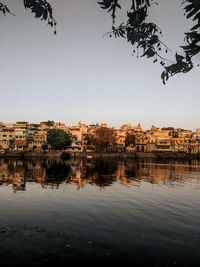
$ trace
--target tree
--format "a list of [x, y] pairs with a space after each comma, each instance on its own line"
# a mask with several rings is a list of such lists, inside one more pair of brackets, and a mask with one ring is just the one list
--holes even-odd
[[12, 138], [9, 142], [9, 147], [12, 151], [15, 147], [15, 140], [13, 139]]
[[47, 131], [47, 144], [50, 144], [52, 149], [58, 150], [62, 150], [67, 148], [67, 147], [71, 145], [72, 141], [72, 136], [64, 131], [65, 130], [57, 129], [52, 129]]
[[97, 150], [100, 152], [104, 151], [108, 149], [108, 147], [114, 147], [115, 143], [116, 145], [116, 140], [117, 136], [115, 131], [114, 128], [102, 127], [101, 127], [97, 129], [95, 133], [95, 137], [97, 146]]
[[84, 142], [85, 140], [86, 145], [93, 146], [97, 145], [96, 144], [96, 141], [94, 137], [95, 136], [89, 135], [88, 137], [88, 135], [84, 137]]
[[127, 13], [127, 21], [122, 23], [117, 28], [115, 24], [116, 14], [116, 9], [121, 9], [120, 0], [103, 0], [99, 3], [102, 8], [111, 12], [112, 22], [112, 31], [108, 33], [110, 36], [126, 38], [133, 46], [133, 53], [137, 53], [137, 56], [152, 58], [154, 63], [159, 60], [164, 69], [161, 75], [164, 85], [169, 77], [181, 72], [185, 73], [191, 70], [193, 66], [192, 58], [200, 52], [200, 0], [183, 0], [182, 4], [184, 7], [186, 19], [192, 18], [195, 24], [191, 29], [190, 32], [185, 33], [185, 39], [186, 45], [181, 47], [183, 50], [183, 55], [175, 54], [174, 62], [171, 62], [162, 56], [162, 52], [163, 48], [166, 54], [170, 50], [161, 40], [162, 32], [156, 24], [152, 22], [147, 22], [149, 8], [156, 4], [153, 0], [130, 0], [130, 9]]
[[[47, 21], [50, 26], [54, 29], [54, 34], [56, 34], [56, 25], [57, 25], [56, 21], [53, 16], [53, 11], [51, 6], [49, 2], [45, 0], [23, 0], [25, 9], [29, 10], [33, 13], [35, 14], [35, 18]], [[0, 13], [2, 13], [5, 15], [6, 13], [14, 15], [10, 10], [6, 4], [0, 3]]]
[[[158, 25], [153, 22], [148, 22], [149, 9], [158, 4], [152, 0], [129, 0], [130, 3], [129, 10], [127, 10], [127, 21], [123, 22], [118, 26], [116, 26], [116, 11], [122, 9], [120, 4], [124, 0], [102, 0], [98, 2], [102, 9], [106, 10], [111, 14], [112, 20], [112, 28], [110, 32], [108, 32], [109, 36], [125, 38], [133, 47], [133, 54], [137, 54], [137, 57], [146, 57], [152, 59], [153, 63], [160, 62], [164, 69], [161, 76], [164, 85], [171, 75], [173, 76], [179, 73], [186, 73], [193, 69], [194, 64], [192, 58], [200, 53], [200, 0], [182, 0], [182, 5], [185, 11], [185, 15], [186, 19], [193, 19], [194, 25], [189, 32], [186, 32], [184, 40], [187, 45], [181, 46], [182, 54], [174, 53], [174, 61], [172, 62], [162, 55], [170, 50], [167, 45], [162, 42], [162, 32]], [[35, 18], [47, 21], [50, 26], [54, 28], [54, 34], [56, 34], [56, 22], [53, 16], [52, 6], [45, 0], [24, 0], [24, 7], [35, 14]], [[0, 3], [0, 13], [4, 14], [8, 13], [12, 14], [8, 7], [4, 4]]]
[[164, 127], [162, 128], [161, 129], [161, 130], [174, 131], [174, 127]]
[[48, 145], [47, 144], [43, 144], [41, 147], [43, 151], [48, 150]]
[[135, 136], [133, 134], [127, 133], [125, 141], [125, 145], [126, 147], [130, 145], [136, 146], [135, 145]]
[[49, 121], [40, 122], [42, 123], [49, 127], [53, 126], [54, 125], [54, 121], [53, 121], [47, 120]]

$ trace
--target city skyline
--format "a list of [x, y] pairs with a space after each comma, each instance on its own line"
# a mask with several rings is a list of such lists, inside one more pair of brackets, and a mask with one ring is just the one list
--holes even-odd
[[129, 125], [132, 127], [137, 127], [138, 125], [140, 126], [142, 130], [147, 131], [151, 129], [153, 127], [160, 129], [169, 128], [180, 129], [185, 130], [189, 130], [195, 132], [195, 131], [200, 129], [200, 125], [198, 125], [193, 129], [181, 127], [175, 127], [172, 125], [163, 125], [161, 126], [152, 124], [149, 128], [144, 128], [141, 121], [134, 123], [129, 122], [125, 122], [117, 126], [112, 124], [112, 125], [109, 124], [104, 121], [100, 122], [94, 122], [88, 123], [80, 121], [80, 120], [74, 123], [75, 124], [70, 124], [66, 122], [58, 120], [59, 121], [55, 121], [50, 119], [49, 120], [39, 121], [29, 121], [25, 120], [9, 121], [4, 121], [0, 120], [0, 128], [1, 126], [5, 127], [13, 125], [13, 127], [16, 123], [21, 122], [19, 123], [23, 122], [27, 123], [29, 125], [34, 124], [39, 125], [43, 123], [50, 122], [50, 121], [56, 124], [64, 124], [64, 126], [68, 127], [72, 126], [73, 127], [80, 125], [91, 126], [99, 125], [97, 126], [104, 126], [119, 129], [123, 126]]
[[184, 155], [190, 155], [197, 156], [200, 151], [200, 128], [193, 132], [191, 130], [168, 128], [157, 128], [153, 126], [148, 130], [142, 129], [141, 125], [134, 126], [130, 124], [122, 125], [119, 129], [111, 128], [106, 124], [96, 125], [87, 125], [79, 123], [75, 125], [68, 126], [63, 123], [51, 121], [42, 122], [39, 124], [30, 123], [22, 121], [19, 121], [14, 124], [4, 124], [0, 123], [0, 149], [3, 154], [15, 151], [26, 151], [29, 153], [37, 151], [40, 153], [46, 150], [63, 151], [83, 153], [84, 152], [117, 152], [119, 153], [128, 152], [138, 153], [136, 152], [149, 153], [172, 153], [171, 156], [175, 153], [184, 153]]

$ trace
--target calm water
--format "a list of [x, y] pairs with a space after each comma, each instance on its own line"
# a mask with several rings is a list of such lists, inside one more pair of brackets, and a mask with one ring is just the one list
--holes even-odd
[[40, 264], [51, 262], [92, 262], [115, 263], [133, 263], [137, 266], [200, 266], [200, 161], [166, 161], [144, 160], [135, 161], [127, 160], [108, 160], [84, 161], [72, 160], [68, 161], [32, 160], [27, 161], [17, 160], [0, 160], [0, 263], [9, 264], [34, 262]]

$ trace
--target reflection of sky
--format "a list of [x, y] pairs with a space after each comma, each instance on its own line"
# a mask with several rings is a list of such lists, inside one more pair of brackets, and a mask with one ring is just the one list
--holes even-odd
[[[134, 186], [128, 187], [124, 187], [117, 183], [102, 190], [97, 186], [86, 185], [82, 190], [78, 191], [74, 185], [69, 185], [61, 184], [58, 190], [44, 189], [38, 184], [33, 184], [27, 183], [25, 192], [21, 192], [13, 193], [11, 187], [0, 187], [0, 208], [1, 220], [0, 225], [17, 225], [21, 224], [30, 225], [36, 225], [60, 231], [84, 232], [90, 223], [90, 229], [87, 229], [88, 233], [102, 227], [113, 229], [111, 226], [118, 228], [123, 232], [132, 229], [131, 224], [137, 225], [138, 228], [141, 223], [148, 225], [148, 227], [159, 225], [170, 227], [171, 223], [178, 224], [183, 222], [189, 227], [193, 222], [193, 226], [199, 225], [199, 190], [190, 183], [185, 183], [183, 187], [178, 185], [173, 187], [158, 184], [154, 185], [146, 182], [142, 182], [139, 187]], [[123, 231], [119, 226], [122, 223], [127, 223]]]
[[[123, 257], [127, 255], [135, 260], [138, 254], [138, 258], [146, 259], [146, 255], [151, 255], [154, 259], [161, 255], [171, 259], [193, 261], [199, 262], [199, 230], [200, 210], [199, 191], [191, 187], [187, 189], [187, 186], [170, 188], [165, 186], [155, 185], [143, 182], [139, 188], [135, 187], [123, 187], [117, 183], [103, 190], [90, 185], [86, 186], [83, 190], [77, 191], [75, 186], [71, 185], [67, 186], [61, 185], [58, 190], [42, 189], [39, 184], [28, 184], [26, 193], [20, 192], [15, 194], [5, 187], [0, 187], [0, 212], [1, 216], [0, 227], [7, 227], [11, 226], [12, 231], [8, 234], [10, 238], [3, 243], [5, 249], [9, 245], [8, 240], [13, 240], [11, 248], [16, 247], [16, 242], [17, 230], [12, 237], [12, 233], [17, 226], [34, 227], [38, 227], [53, 232], [65, 233], [69, 237], [65, 240], [71, 243], [71, 249], [76, 248], [76, 244], [73, 238], [80, 238], [81, 249], [88, 249], [88, 242], [92, 243], [92, 247], [97, 250], [100, 248], [112, 254], [115, 253]], [[29, 236], [25, 236], [28, 240], [28, 246], [32, 246], [32, 252], [37, 244], [34, 240], [35, 236], [33, 234]], [[21, 246], [27, 241], [22, 238], [20, 244]], [[135, 248], [139, 248], [139, 253], [135, 254]], [[56, 255], [60, 254], [56, 247]], [[42, 241], [39, 248], [43, 249]], [[186, 266], [193, 266], [189, 264]]]
[[[185, 75], [179, 75], [171, 79], [164, 87], [160, 81], [161, 66], [145, 59], [137, 59], [131, 56], [131, 48], [125, 41], [106, 38], [101, 38], [103, 34], [109, 30], [111, 21], [107, 13], [98, 7], [95, 0], [73, 1], [58, 0], [54, 6], [54, 11], [58, 24], [58, 34], [56, 38], [44, 22], [35, 21], [30, 14], [20, 7], [21, 1], [8, 1], [9, 6], [17, 16], [0, 17], [1, 47], [1, 82], [0, 93], [1, 99], [0, 112], [1, 116], [0, 121], [9, 121], [24, 120], [38, 122], [44, 120], [51, 119], [69, 124], [75, 124], [80, 120], [85, 123], [106, 122], [117, 127], [121, 124], [129, 122], [133, 124], [140, 122], [144, 128], [148, 128], [153, 124], [160, 126], [170, 126], [194, 129], [200, 127], [199, 122], [200, 109], [199, 102], [200, 95], [199, 86], [200, 79], [199, 70], [195, 70]], [[163, 30], [164, 40], [170, 48], [175, 49], [182, 43], [184, 30], [189, 28], [188, 22], [185, 22], [182, 11], [173, 0], [167, 1], [162, 0], [160, 6], [155, 9], [151, 15], [153, 20], [158, 23]]]
[[[151, 160], [131, 161], [127, 161], [125, 165], [120, 161], [112, 161], [108, 164], [97, 164], [94, 173], [90, 172], [87, 177], [90, 181], [90, 175], [99, 173], [111, 181], [110, 186], [100, 187], [100, 178], [98, 184], [86, 184], [78, 191], [76, 183], [65, 183], [65, 178], [61, 180], [58, 189], [53, 189], [49, 186], [43, 188], [39, 182], [38, 176], [41, 177], [41, 173], [49, 174], [51, 178], [47, 179], [52, 184], [62, 172], [58, 173], [62, 167], [66, 169], [66, 164], [57, 169], [55, 162], [47, 161], [47, 166], [39, 160], [29, 161], [8, 160], [7, 162], [0, 161], [0, 177], [9, 177], [11, 182], [20, 182], [21, 177], [22, 182], [26, 181], [26, 190], [14, 193], [12, 185], [0, 186], [0, 229], [11, 225], [13, 229], [18, 226], [36, 226], [50, 231], [63, 232], [71, 236], [80, 236], [82, 241], [92, 241], [95, 247], [100, 244], [107, 249], [117, 249], [115, 244], [119, 244], [120, 255], [127, 252], [132, 256], [133, 246], [141, 246], [141, 242], [149, 253], [155, 253], [155, 246], [169, 250], [167, 256], [174, 251], [174, 245], [182, 252], [181, 245], [187, 249], [185, 258], [189, 258], [191, 251], [195, 254], [195, 259], [199, 254], [199, 235], [200, 201], [199, 195], [200, 183], [199, 175], [200, 170], [198, 161], [187, 162], [177, 165], [172, 161], [168, 164], [151, 164]], [[136, 176], [126, 180], [132, 182], [126, 186], [122, 186], [123, 176], [132, 172]], [[80, 165], [76, 163], [77, 171], [83, 170], [84, 175], [86, 167], [82, 161]], [[156, 249], [156, 258], [159, 253]], [[75, 168], [73, 173], [75, 177]], [[70, 176], [70, 172], [66, 175]]]

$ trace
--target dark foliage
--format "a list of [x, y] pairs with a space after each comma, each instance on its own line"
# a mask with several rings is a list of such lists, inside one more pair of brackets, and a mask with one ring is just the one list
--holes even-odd
[[67, 147], [71, 145], [72, 141], [72, 136], [64, 131], [60, 129], [52, 129], [47, 131], [47, 143], [50, 144], [52, 149], [57, 150], [63, 150], [67, 148]]
[[3, 13], [5, 16], [7, 12], [8, 13], [12, 14], [8, 8], [5, 4], [0, 3], [0, 13]]
[[43, 144], [41, 147], [43, 151], [49, 150], [48, 149], [48, 145], [47, 144]]
[[172, 76], [176, 74], [181, 72], [185, 73], [189, 71], [193, 68], [193, 65], [192, 58], [200, 52], [200, 0], [186, 0], [184, 1], [183, 1], [185, 13], [185, 15], [187, 19], [192, 18], [192, 20], [196, 23], [190, 30], [190, 32], [187, 32], [186, 31], [184, 41], [185, 39], [186, 45], [181, 47], [183, 50], [183, 55], [178, 55], [176, 52], [175, 58], [176, 62], [168, 66], [165, 66], [165, 72], [164, 70], [161, 76], [162, 80], [163, 80], [164, 85], [167, 79], [168, 80], [169, 75]]
[[[53, 16], [53, 11], [51, 6], [49, 2], [45, 0], [24, 0], [24, 7], [32, 12], [35, 16], [35, 18], [47, 21], [48, 25], [50, 25], [54, 30], [54, 34], [56, 34], [56, 26], [57, 24]], [[0, 3], [0, 13], [3, 13], [4, 15], [7, 13], [13, 14], [11, 12], [5, 4]]]
[[95, 133], [96, 147], [97, 151], [100, 152], [108, 152], [110, 148], [111, 151], [112, 149], [116, 143], [116, 133], [114, 129], [112, 128], [105, 127], [101, 127], [97, 129]]
[[[184, 40], [187, 45], [181, 46], [182, 54], [175, 53], [173, 62], [164, 57], [163, 58], [163, 53], [168, 53], [169, 49], [161, 40], [162, 32], [158, 26], [153, 22], [148, 21], [149, 10], [153, 5], [158, 4], [152, 0], [130, 0], [130, 7], [127, 11], [127, 21], [123, 22], [118, 26], [116, 26], [116, 17], [117, 11], [121, 10], [121, 6], [122, 0], [102, 0], [98, 2], [102, 9], [106, 10], [111, 14], [112, 22], [112, 30], [107, 33], [111, 37], [113, 36], [117, 38], [120, 37], [125, 38], [133, 47], [133, 54], [137, 53], [137, 57], [144, 57], [151, 58], [155, 64], [158, 60], [164, 68], [161, 78], [164, 84], [166, 83], [170, 76], [173, 76], [178, 73], [185, 73], [189, 71], [193, 68], [193, 57], [200, 53], [200, 0], [183, 0], [182, 5], [185, 11], [185, 15], [186, 19], [193, 19], [194, 25], [189, 32], [186, 32]], [[54, 34], [56, 34], [56, 22], [54, 18], [51, 5], [45, 0], [24, 0], [24, 7], [32, 12], [35, 16], [35, 18], [47, 21], [50, 26], [54, 29]], [[4, 14], [8, 13], [12, 14], [5, 4], [0, 3], [0, 13]]]
[[48, 126], [49, 127], [53, 126], [54, 122], [54, 121], [49, 120], [47, 121], [41, 122], [44, 124]]
[[183, 50], [182, 56], [175, 52], [174, 62], [171, 62], [162, 56], [162, 50], [166, 53], [170, 50], [161, 40], [162, 33], [159, 27], [154, 22], [147, 22], [149, 8], [154, 4], [153, 0], [130, 0], [130, 9], [127, 13], [127, 21], [120, 24], [120, 26], [116, 28], [115, 22], [117, 9], [121, 9], [120, 0], [103, 0], [97, 3], [101, 4], [101, 8], [105, 9], [109, 12], [111, 12], [112, 22], [112, 31], [107, 33], [111, 36], [127, 38], [125, 39], [133, 45], [133, 53], [137, 53], [137, 57], [141, 56], [142, 57], [152, 58], [154, 63], [159, 60], [161, 64], [165, 69], [161, 75], [164, 85], [169, 77], [181, 72], [185, 73], [191, 70], [193, 66], [192, 58], [200, 52], [200, 0], [186, 0], [182, 2], [185, 13], [186, 19], [191, 19], [196, 23], [189, 32], [185, 33], [185, 39], [186, 45], [181, 47]]
[[47, 21], [50, 26], [54, 28], [54, 34], [56, 34], [56, 22], [53, 16], [53, 13], [51, 5], [45, 0], [24, 0], [24, 5], [26, 9], [30, 9], [32, 13], [36, 14], [35, 15], [35, 18], [39, 18], [42, 20], [43, 20]]
[[126, 140], [125, 141], [125, 145], [126, 147], [130, 145], [136, 146], [135, 145], [135, 135], [127, 133]]
[[[114, 36], [117, 37], [122, 37], [126, 38], [128, 42], [130, 42], [133, 47], [133, 53], [137, 53], [137, 57], [141, 56], [142, 57], [153, 58], [153, 62], [155, 62], [160, 58], [162, 63], [164, 59], [161, 54], [162, 47], [167, 54], [168, 48], [163, 43], [160, 39], [162, 35], [162, 33], [160, 29], [155, 23], [151, 22], [147, 22], [146, 20], [148, 16], [148, 10], [151, 6], [151, 0], [132, 0], [131, 3], [130, 9], [127, 13], [127, 23], [121, 23], [119, 27], [115, 27], [116, 8], [122, 8], [119, 4], [119, 0], [104, 0], [101, 2], [99, 2], [102, 8], [107, 9], [109, 13], [112, 9], [112, 15], [113, 23], [111, 32], [109, 32], [110, 37]], [[112, 5], [108, 5], [108, 2], [112, 3]]]

